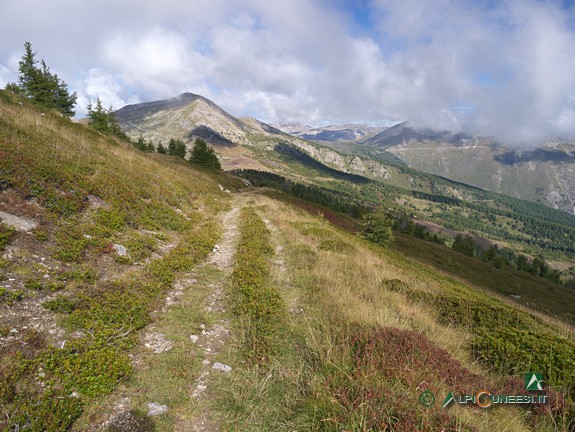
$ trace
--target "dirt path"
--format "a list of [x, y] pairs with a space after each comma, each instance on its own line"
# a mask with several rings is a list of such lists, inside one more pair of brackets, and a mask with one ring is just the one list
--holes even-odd
[[210, 396], [210, 378], [213, 374], [224, 373], [233, 373], [233, 368], [229, 365], [214, 360], [220, 354], [230, 336], [230, 324], [227, 318], [225, 288], [233, 269], [234, 259], [238, 237], [238, 225], [241, 203], [240, 199], [236, 198], [233, 203], [233, 208], [223, 216], [222, 223], [224, 230], [220, 243], [214, 247], [213, 251], [204, 264], [204, 266], [214, 266], [218, 271], [218, 277], [211, 281], [209, 286], [211, 292], [207, 299], [204, 311], [212, 323], [209, 327], [204, 324], [200, 326], [201, 332], [190, 336], [190, 340], [194, 343], [203, 351], [202, 370], [196, 381], [191, 397], [198, 402], [198, 406], [194, 418], [188, 421], [178, 424], [177, 430], [198, 432], [219, 430], [216, 420], [212, 418], [203, 400]]
[[[216, 379], [218, 383], [229, 374], [233, 374], [233, 365], [226, 364], [230, 328], [229, 313], [226, 309], [226, 288], [233, 268], [237, 241], [240, 210], [244, 202], [243, 197], [236, 197], [232, 203], [232, 209], [221, 216], [222, 235], [219, 242], [205, 260], [190, 272], [180, 276], [166, 297], [164, 304], [160, 305], [154, 313], [157, 319], [143, 332], [141, 346], [132, 357], [135, 373], [128, 385], [118, 390], [111, 405], [106, 405], [110, 415], [98, 428], [105, 431], [111, 425], [118, 430], [133, 431], [140, 430], [133, 425], [151, 422], [160, 431], [199, 432], [220, 430], [218, 420], [210, 413], [210, 405], [217, 391], [214, 387]], [[135, 419], [133, 409], [138, 409], [143, 416]]]

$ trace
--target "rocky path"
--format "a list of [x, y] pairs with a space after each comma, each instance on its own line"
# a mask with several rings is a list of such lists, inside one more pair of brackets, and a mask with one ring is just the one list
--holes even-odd
[[[211, 402], [216, 392], [214, 378], [233, 373], [233, 365], [226, 364], [226, 351], [231, 332], [226, 297], [226, 288], [233, 270], [238, 234], [238, 222], [243, 199], [239, 197], [232, 202], [232, 209], [222, 215], [221, 225], [223, 230], [220, 240], [206, 260], [191, 272], [183, 275], [176, 281], [172, 290], [168, 293], [164, 304], [159, 306], [155, 314], [158, 320], [149, 326], [142, 335], [142, 345], [139, 352], [131, 356], [136, 370], [134, 384], [118, 392], [106, 420], [100, 425], [99, 430], [108, 430], [109, 426], [115, 430], [134, 431], [141, 430], [134, 425], [147, 422], [156, 423], [157, 429], [184, 432], [220, 431], [217, 419], [209, 413]], [[165, 390], [158, 392], [147, 381], [147, 377], [161, 377], [165, 367], [174, 362], [184, 370], [194, 370], [192, 379], [180, 379], [171, 377], [171, 389], [177, 387], [179, 393], [177, 397]], [[132, 408], [140, 406], [140, 412], [148, 414], [142, 419], [134, 419]], [[188, 369], [180, 363], [184, 360], [196, 364]], [[162, 381], [153, 381], [159, 385]]]
[[217, 373], [232, 373], [232, 367], [226, 364], [214, 360], [225, 346], [230, 334], [230, 324], [226, 316], [226, 306], [225, 287], [233, 270], [234, 258], [238, 236], [238, 224], [241, 204], [236, 198], [232, 209], [224, 215], [222, 222], [224, 229], [220, 243], [214, 247], [213, 251], [203, 266], [214, 266], [218, 271], [218, 277], [209, 284], [211, 292], [207, 299], [204, 309], [213, 324], [208, 327], [203, 323], [200, 327], [201, 333], [190, 335], [190, 340], [198, 346], [203, 351], [202, 370], [196, 381], [191, 397], [197, 401], [198, 407], [195, 417], [185, 425], [180, 426], [177, 430], [198, 432], [219, 430], [217, 423], [210, 415], [202, 400], [210, 395], [210, 377]]

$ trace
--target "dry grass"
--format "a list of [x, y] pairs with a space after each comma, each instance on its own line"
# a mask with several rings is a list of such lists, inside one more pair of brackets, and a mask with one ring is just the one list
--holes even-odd
[[[372, 247], [359, 238], [335, 229], [326, 221], [285, 205], [279, 201], [260, 196], [253, 196], [260, 212], [277, 226], [286, 247], [288, 276], [280, 275], [279, 280], [283, 280], [283, 294], [290, 304], [298, 304], [305, 312], [300, 315], [292, 315], [290, 326], [295, 345], [300, 342], [295, 335], [302, 335], [306, 347], [325, 368], [337, 368], [348, 363], [347, 354], [341, 350], [341, 332], [343, 327], [358, 325], [379, 328], [393, 328], [405, 331], [415, 331], [435, 346], [446, 350], [452, 359], [460, 363], [469, 374], [485, 377], [493, 386], [503, 382], [501, 377], [492, 373], [474, 360], [469, 350], [470, 333], [465, 329], [442, 325], [437, 321], [437, 311], [430, 305], [417, 304], [403, 294], [386, 290], [381, 281], [399, 280], [417, 290], [438, 293], [454, 283], [446, 277], [430, 269], [410, 262], [391, 252]], [[506, 408], [489, 411], [454, 407], [448, 411], [458, 425], [457, 429], [496, 430], [517, 431], [531, 430], [525, 411]], [[306, 381], [306, 389], [299, 389], [299, 397], [322, 385], [321, 373], [295, 352], [289, 352], [283, 362], [291, 362], [298, 376], [293, 382]], [[291, 419], [283, 422], [258, 423], [258, 430], [284, 430], [282, 424], [295, 425], [296, 413], [303, 408], [294, 402], [291, 410], [283, 411], [270, 407], [276, 414]], [[266, 394], [275, 386], [273, 377], [266, 380], [245, 377], [236, 390], [244, 394], [251, 388], [245, 381], [256, 380], [259, 394]], [[408, 391], [405, 397], [413, 397], [413, 403], [406, 408], [417, 411], [417, 398], [420, 388], [404, 389], [391, 382], [385, 385], [389, 392]], [[439, 400], [451, 389], [443, 381], [446, 377], [438, 376], [435, 386]], [[354, 419], [354, 430], [367, 430], [368, 413]], [[311, 427], [307, 416], [306, 428], [313, 430], [328, 430], [320, 422]], [[284, 364], [280, 375], [289, 374]], [[540, 429], [546, 426], [539, 424]]]

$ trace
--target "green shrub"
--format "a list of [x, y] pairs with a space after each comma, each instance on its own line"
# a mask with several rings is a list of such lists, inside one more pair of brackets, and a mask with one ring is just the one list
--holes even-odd
[[56, 247], [55, 254], [56, 258], [66, 262], [74, 262], [79, 260], [83, 255], [85, 249], [89, 243], [89, 239], [85, 237], [82, 232], [71, 225], [66, 225], [56, 234]]
[[65, 431], [69, 429], [74, 422], [82, 414], [82, 404], [79, 398], [60, 393], [54, 390], [49, 390], [44, 393], [31, 397], [28, 395], [20, 397], [15, 404], [16, 408], [10, 415], [7, 422], [8, 430], [44, 431]]
[[234, 313], [242, 319], [244, 323], [245, 341], [248, 359], [259, 364], [265, 364], [276, 347], [279, 325], [284, 318], [285, 306], [279, 292], [272, 286], [268, 258], [274, 252], [269, 242], [269, 232], [263, 222], [253, 209], [243, 209], [240, 218], [240, 238], [236, 254], [236, 266], [232, 274], [232, 282], [236, 295]]
[[541, 372], [552, 386], [559, 388], [575, 388], [575, 344], [571, 341], [551, 334], [507, 327], [500, 327], [492, 329], [486, 328], [473, 339], [472, 346], [475, 356], [481, 361], [495, 368], [498, 372], [509, 375], [516, 375], [531, 371]]
[[393, 240], [392, 230], [393, 222], [391, 218], [382, 207], [378, 207], [375, 211], [366, 215], [364, 218], [364, 228], [363, 235], [365, 239], [381, 246], [385, 246]]
[[7, 245], [8, 245], [14, 236], [16, 232], [17, 231], [13, 228], [8, 226], [2, 223], [0, 223], [0, 251], [4, 250]]
[[130, 255], [130, 258], [135, 261], [140, 261], [150, 256], [156, 247], [157, 243], [156, 239], [152, 237], [140, 234], [136, 232], [137, 233], [132, 234], [128, 240], [124, 244], [128, 250]]
[[44, 242], [48, 240], [49, 234], [48, 236], [48, 232], [40, 229], [33, 229], [32, 232], [34, 236], [35, 239], [40, 242]]
[[65, 283], [59, 280], [54, 281], [42, 279], [30, 279], [24, 283], [24, 287], [28, 289], [40, 291], [52, 291], [52, 292], [61, 290], [65, 288]]
[[10, 306], [14, 304], [17, 301], [21, 301], [24, 297], [24, 293], [20, 290], [9, 291], [6, 288], [0, 287], [0, 303], [5, 303]]
[[46, 301], [42, 304], [44, 308], [52, 311], [58, 313], [62, 313], [69, 314], [73, 312], [77, 307], [77, 302], [65, 296], [58, 296], [51, 300]]
[[47, 353], [44, 359], [43, 365], [47, 372], [57, 375], [63, 382], [65, 389], [69, 392], [76, 391], [85, 396], [92, 397], [108, 394], [114, 389], [120, 379], [128, 376], [131, 372], [130, 360], [126, 352], [113, 347], [96, 347], [79, 344], [71, 344], [63, 349], [56, 349]]
[[96, 211], [95, 218], [96, 222], [105, 227], [114, 230], [121, 230], [124, 226], [126, 222], [126, 213], [118, 208], [112, 208], [108, 209], [100, 208]]

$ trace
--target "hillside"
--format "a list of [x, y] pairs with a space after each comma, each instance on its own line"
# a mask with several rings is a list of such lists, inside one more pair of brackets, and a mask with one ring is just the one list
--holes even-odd
[[558, 140], [546, 143], [534, 149], [519, 149], [507, 148], [486, 137], [472, 137], [445, 131], [422, 130], [414, 128], [407, 122], [395, 126], [367, 139], [357, 141], [362, 145], [382, 149], [396, 156], [410, 167], [496, 192], [523, 199], [541, 203], [572, 213], [575, 202], [575, 156], [575, 144], [568, 140]]
[[[254, 119], [236, 119], [212, 102], [196, 95], [185, 94], [174, 99], [128, 106], [118, 111], [118, 117], [133, 139], [139, 136], [134, 124], [142, 125], [140, 132], [145, 129], [147, 135], [165, 143], [174, 136], [191, 146], [194, 137], [201, 136], [213, 145], [220, 157], [224, 170], [236, 171], [250, 169], [277, 174], [299, 184], [325, 187], [336, 193], [344, 192], [355, 201], [373, 205], [381, 204], [394, 211], [405, 213], [418, 220], [441, 225], [452, 238], [459, 232], [472, 234], [482, 244], [495, 244], [532, 257], [542, 254], [547, 258], [560, 261], [559, 267], [564, 270], [573, 265], [575, 233], [573, 217], [537, 204], [532, 204], [408, 168], [387, 149], [342, 141], [322, 142], [308, 141], [286, 134], [273, 127]], [[386, 145], [411, 139], [442, 139], [460, 147], [469, 139], [465, 136], [427, 130], [415, 130], [406, 122], [387, 129], [372, 138], [388, 139]], [[470, 158], [468, 169], [473, 170], [474, 159]]]
[[[499, 430], [522, 431], [569, 430], [573, 424], [575, 336], [572, 327], [545, 314], [529, 310], [481, 285], [438, 271], [429, 256], [441, 255], [407, 235], [393, 248], [381, 248], [340, 227], [359, 223], [321, 205], [265, 188], [247, 187], [230, 174], [201, 171], [177, 157], [139, 152], [130, 143], [118, 141], [0, 92], [0, 231], [2, 240], [0, 314], [0, 430], [144, 431], [243, 430]], [[549, 403], [484, 410], [454, 405], [444, 409], [441, 404], [448, 392], [471, 395], [484, 388], [495, 394], [527, 395], [522, 376], [527, 371], [542, 372]], [[449, 266], [470, 267], [467, 257], [449, 253]], [[429, 407], [418, 402], [424, 390], [435, 394], [436, 403]], [[527, 293], [533, 301], [549, 296], [552, 289]], [[573, 302], [573, 292], [561, 291], [562, 303]], [[505, 281], [501, 272], [490, 272], [493, 283]]]

